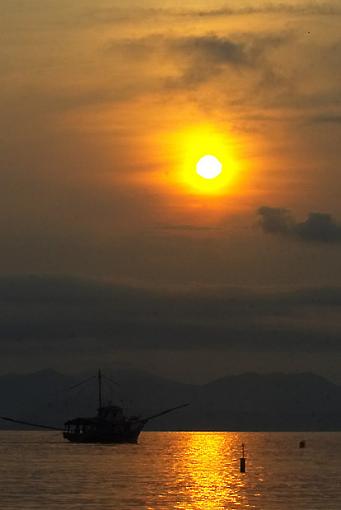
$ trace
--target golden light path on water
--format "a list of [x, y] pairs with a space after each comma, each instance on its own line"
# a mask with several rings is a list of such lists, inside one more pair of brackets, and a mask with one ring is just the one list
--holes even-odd
[[180, 509], [214, 510], [218, 508], [242, 508], [249, 508], [247, 496], [243, 490], [245, 486], [245, 477], [238, 472], [238, 460], [235, 456], [236, 438], [234, 434], [227, 435], [223, 433], [206, 433], [191, 433], [185, 437], [187, 444], [181, 447], [185, 447], [186, 457], [180, 460], [183, 464], [180, 468], [180, 472], [186, 472], [190, 483], [189, 495], [191, 502], [186, 501], [176, 507]]

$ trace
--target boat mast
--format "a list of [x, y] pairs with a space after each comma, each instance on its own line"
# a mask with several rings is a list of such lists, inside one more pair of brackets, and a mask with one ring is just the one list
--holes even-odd
[[102, 376], [100, 368], [98, 371], [98, 395], [99, 409], [103, 408], [102, 407]]

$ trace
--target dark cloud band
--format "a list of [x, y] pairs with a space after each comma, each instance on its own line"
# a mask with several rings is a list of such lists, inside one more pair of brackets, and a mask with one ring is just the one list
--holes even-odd
[[[110, 353], [115, 349], [135, 350], [156, 349], [193, 349], [204, 348], [254, 352], [335, 352], [341, 349], [340, 331], [337, 326], [324, 331], [324, 309], [332, 309], [337, 317], [341, 303], [341, 288], [303, 289], [288, 291], [255, 291], [248, 289], [221, 287], [206, 287], [179, 289], [156, 289], [133, 287], [69, 278], [37, 277], [8, 277], [0, 280], [1, 320], [0, 352], [19, 356], [29, 345], [31, 352], [67, 351], [92, 352]], [[315, 319], [312, 325], [309, 319], [312, 315]]]

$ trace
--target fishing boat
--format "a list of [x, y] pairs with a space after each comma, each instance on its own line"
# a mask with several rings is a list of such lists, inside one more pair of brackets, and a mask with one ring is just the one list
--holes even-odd
[[176, 406], [146, 417], [136, 416], [125, 416], [123, 408], [115, 405], [103, 405], [102, 394], [102, 374], [100, 370], [98, 372], [98, 404], [97, 415], [90, 417], [76, 417], [65, 422], [63, 429], [57, 427], [29, 422], [7, 417], [0, 417], [2, 419], [11, 422], [36, 427], [53, 430], [59, 430], [63, 432], [64, 439], [74, 443], [137, 443], [139, 435], [142, 430], [148, 421], [189, 405], [188, 403]]
[[102, 399], [102, 375], [100, 369], [98, 372], [98, 404], [97, 415], [89, 418], [79, 417], [69, 420], [65, 424], [65, 428], [63, 432], [63, 437], [71, 442], [84, 443], [136, 443], [140, 433], [147, 422], [153, 419], [186, 406], [186, 404], [167, 409], [153, 415], [146, 417], [133, 416], [126, 417], [122, 407], [114, 405], [103, 406]]

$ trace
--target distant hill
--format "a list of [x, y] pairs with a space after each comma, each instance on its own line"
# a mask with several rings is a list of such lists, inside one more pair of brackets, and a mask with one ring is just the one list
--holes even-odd
[[251, 373], [237, 376], [230, 376], [220, 379], [201, 387], [191, 411], [191, 424], [194, 429], [225, 430], [250, 430], [255, 431], [278, 430], [341, 430], [341, 387], [335, 385], [321, 377], [311, 374], [280, 374], [260, 375]]
[[[223, 430], [246, 431], [341, 430], [341, 386], [336, 385], [319, 376], [307, 373], [297, 374], [283, 374], [277, 373], [266, 375], [250, 373], [234, 376], [227, 376], [204, 385], [188, 385], [166, 379], [140, 371], [122, 371], [115, 371], [115, 375], [104, 381], [104, 398], [122, 406], [131, 414], [149, 415], [163, 409], [187, 402], [192, 402], [189, 407], [157, 419], [149, 423], [147, 429], [152, 430]], [[54, 371], [47, 370], [27, 375], [5, 375], [0, 377], [0, 415], [60, 426], [68, 418], [79, 415], [93, 415], [97, 405], [97, 389], [95, 377], [87, 382], [79, 385], [81, 381], [79, 377], [61, 374]], [[0, 428], [8, 428], [8, 423], [0, 421]]]

